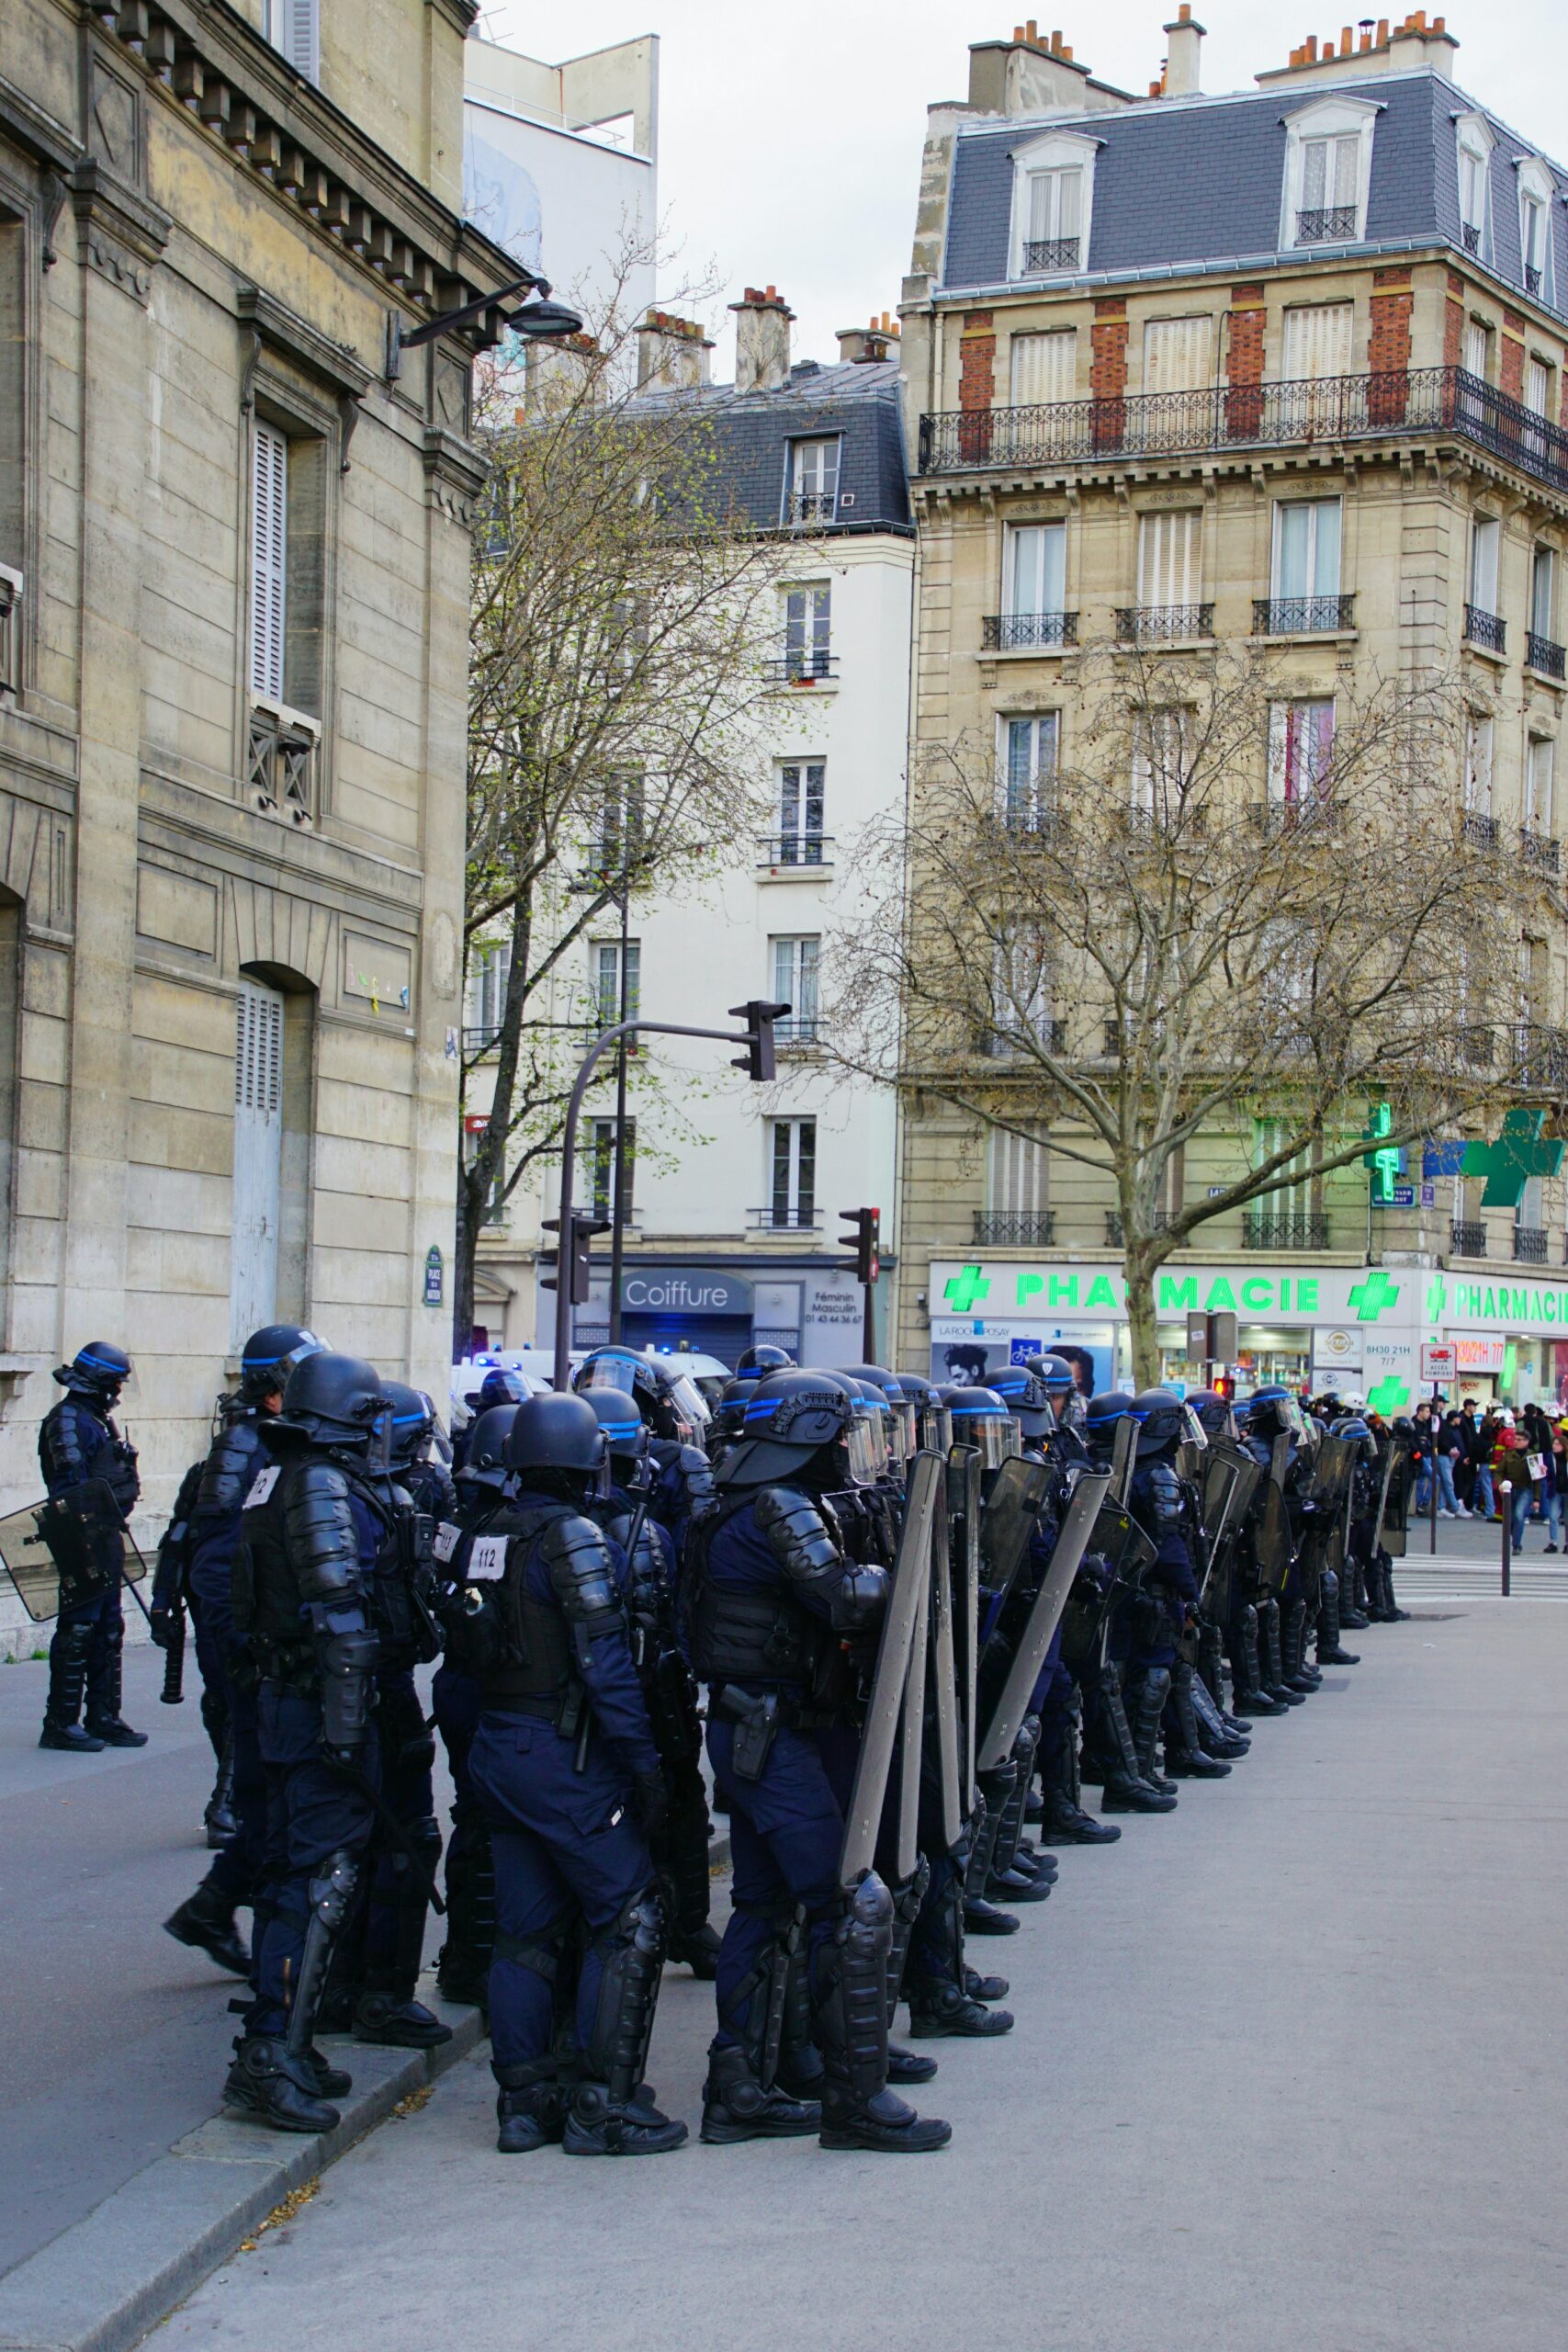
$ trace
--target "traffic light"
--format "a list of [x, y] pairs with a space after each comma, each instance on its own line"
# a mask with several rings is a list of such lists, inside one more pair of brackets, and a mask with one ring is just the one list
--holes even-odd
[[840, 1246], [854, 1255], [856, 1280], [868, 1287], [875, 1283], [879, 1275], [879, 1239], [880, 1210], [875, 1207], [862, 1207], [838, 1213], [847, 1227], [840, 1238]]
[[773, 1023], [791, 1011], [790, 1004], [752, 1000], [740, 1006], [728, 1009], [730, 1017], [743, 1020], [749, 1032], [746, 1053], [734, 1058], [733, 1066], [744, 1070], [752, 1081], [770, 1082], [775, 1078]]
[[[599, 1219], [587, 1211], [581, 1210], [571, 1213], [566, 1253], [568, 1264], [569, 1295], [571, 1305], [586, 1304], [590, 1295], [592, 1271], [591, 1256], [592, 1238], [611, 1230], [610, 1221]], [[551, 1218], [541, 1220], [544, 1230], [559, 1233], [562, 1220]], [[540, 1276], [540, 1287], [555, 1288], [558, 1281], [558, 1256], [557, 1276]]]

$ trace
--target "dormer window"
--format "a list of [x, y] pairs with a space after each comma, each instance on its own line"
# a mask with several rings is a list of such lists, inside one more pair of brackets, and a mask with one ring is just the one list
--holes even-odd
[[1495, 141], [1484, 117], [1473, 114], [1459, 118], [1456, 126], [1458, 147], [1458, 185], [1461, 238], [1465, 252], [1478, 258], [1490, 259], [1492, 243], [1489, 203], [1491, 160]]
[[1538, 159], [1527, 158], [1518, 165], [1521, 267], [1524, 288], [1528, 294], [1547, 302], [1553, 300], [1552, 216], [1554, 187], [1551, 175]]
[[1302, 108], [1287, 124], [1287, 152], [1280, 240], [1281, 250], [1359, 243], [1364, 237], [1373, 131], [1378, 107], [1368, 101], [1329, 98]]
[[1015, 176], [1012, 231], [1012, 276], [1032, 277], [1079, 273], [1088, 266], [1094, 161], [1099, 142], [1083, 135], [1046, 134], [1012, 152]]

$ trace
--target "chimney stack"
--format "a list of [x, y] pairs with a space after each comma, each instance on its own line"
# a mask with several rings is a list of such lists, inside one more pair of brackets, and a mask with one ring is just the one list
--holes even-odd
[[637, 339], [637, 382], [639, 390], [694, 390], [708, 383], [710, 377], [708, 356], [713, 347], [698, 322], [650, 309], [639, 329]]
[[795, 315], [772, 285], [763, 289], [747, 286], [741, 300], [728, 307], [737, 314], [736, 390], [742, 393], [752, 390], [771, 391], [782, 389], [789, 377], [791, 363], [791, 328]]
[[837, 331], [840, 364], [863, 364], [885, 361], [893, 356], [900, 332], [897, 322], [885, 311], [879, 319], [874, 315], [867, 327]]
[[1168, 40], [1168, 54], [1164, 83], [1164, 96], [1174, 97], [1198, 94], [1201, 88], [1201, 49], [1205, 28], [1192, 19], [1190, 0], [1181, 0], [1176, 21], [1163, 27]]

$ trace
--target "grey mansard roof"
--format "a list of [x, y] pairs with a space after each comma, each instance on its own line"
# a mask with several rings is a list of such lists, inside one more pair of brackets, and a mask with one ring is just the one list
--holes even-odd
[[[1408, 74], [1272, 89], [1228, 98], [1150, 101], [1122, 110], [962, 126], [955, 142], [942, 282], [944, 292], [1007, 284], [1013, 148], [1047, 130], [1078, 131], [1099, 141], [1086, 276], [1098, 278], [1258, 266], [1277, 255], [1289, 119], [1306, 106], [1342, 96], [1368, 100], [1378, 106], [1364, 244], [1348, 250], [1403, 249], [1443, 241], [1462, 251], [1455, 121], [1462, 114], [1483, 115], [1496, 141], [1491, 162], [1489, 269], [1507, 285], [1523, 293], [1517, 163], [1540, 153], [1442, 77], [1427, 67]], [[1541, 155], [1558, 190], [1553, 229], [1555, 286], [1542, 289], [1549, 307], [1568, 316], [1568, 221], [1561, 208], [1568, 179], [1562, 169]], [[1061, 286], [1063, 278], [1012, 282]]]
[[899, 363], [893, 360], [855, 364], [800, 363], [779, 390], [738, 392], [730, 386], [708, 386], [696, 395], [713, 427], [722, 476], [758, 528], [776, 529], [780, 526], [787, 443], [798, 438], [835, 435], [840, 437], [839, 520], [818, 527], [833, 537], [878, 531], [912, 536], [899, 401]]

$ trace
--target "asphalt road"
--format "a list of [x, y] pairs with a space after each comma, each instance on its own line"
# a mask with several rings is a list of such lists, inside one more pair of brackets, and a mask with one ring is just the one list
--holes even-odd
[[[953, 2146], [919, 2161], [826, 2154], [804, 2141], [615, 2165], [494, 2154], [491, 2079], [482, 2055], [452, 2070], [423, 2109], [388, 2125], [326, 2175], [314, 2200], [212, 2278], [157, 2335], [159, 2352], [265, 2352], [317, 2346], [409, 2352], [454, 2342], [468, 2352], [733, 2352], [808, 2343], [834, 2352], [1010, 2343], [1071, 2352], [1560, 2352], [1568, 2278], [1562, 1955], [1568, 1949], [1568, 1611], [1483, 1599], [1358, 1636], [1364, 1659], [1289, 1718], [1259, 1724], [1253, 1753], [1225, 1782], [1185, 1788], [1174, 1817], [1127, 1823], [1119, 1847], [1064, 1855], [1060, 1886], [1017, 1937], [983, 1953], [1012, 1976], [1019, 2030], [1002, 2044], [942, 2046], [941, 2074], [920, 2102], [954, 2121]], [[649, 2067], [669, 2109], [695, 2121], [712, 1994], [679, 1972], [667, 1979]]]

